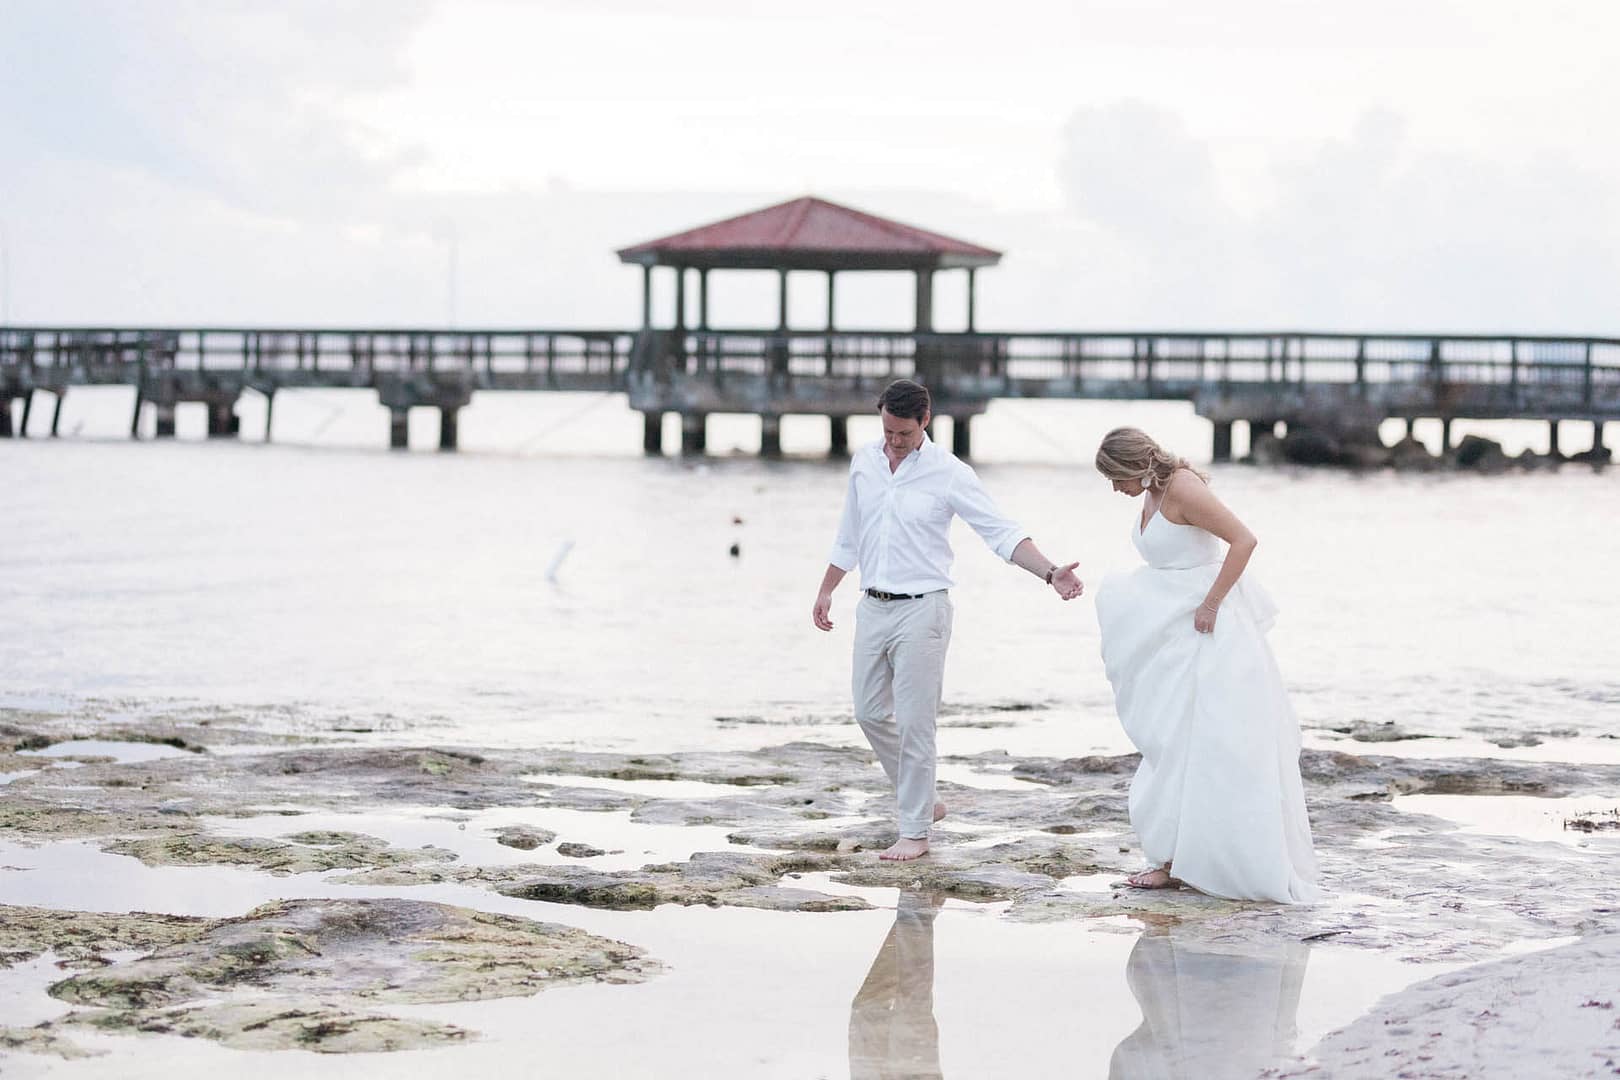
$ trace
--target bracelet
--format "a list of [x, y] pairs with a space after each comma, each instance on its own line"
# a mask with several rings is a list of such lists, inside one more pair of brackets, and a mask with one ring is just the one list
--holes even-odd
[[1207, 601], [1200, 603], [1199, 608], [1218, 613], [1219, 607], [1219, 603], [1212, 604]]
[[1052, 584], [1053, 578], [1059, 569], [1058, 565], [1054, 563], [1049, 567], [1044, 576], [1045, 583], [1049, 585]]

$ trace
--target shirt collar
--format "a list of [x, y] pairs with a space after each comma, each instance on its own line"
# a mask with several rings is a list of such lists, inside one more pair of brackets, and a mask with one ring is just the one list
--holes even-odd
[[[903, 458], [901, 464], [913, 457], [921, 458], [925, 453], [931, 453], [934, 444], [925, 431], [918, 447]], [[884, 441], [881, 438], [871, 445], [878, 458], [887, 467], [888, 460]]]

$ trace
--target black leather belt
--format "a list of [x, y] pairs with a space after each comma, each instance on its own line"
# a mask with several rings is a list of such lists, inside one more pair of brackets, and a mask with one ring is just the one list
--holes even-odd
[[865, 590], [867, 596], [883, 601], [905, 600], [921, 598], [928, 594], [903, 594], [887, 592], [873, 588], [869, 588]]

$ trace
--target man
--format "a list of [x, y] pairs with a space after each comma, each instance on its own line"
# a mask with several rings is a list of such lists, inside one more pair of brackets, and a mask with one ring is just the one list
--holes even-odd
[[935, 725], [952, 622], [949, 531], [952, 515], [961, 517], [1001, 557], [1045, 581], [1066, 601], [1082, 594], [1074, 563], [1061, 567], [1045, 557], [1015, 523], [1000, 514], [970, 467], [928, 439], [925, 430], [931, 419], [931, 397], [924, 385], [900, 379], [886, 387], [878, 403], [884, 434], [882, 441], [862, 448], [852, 457], [846, 498], [835, 544], [812, 612], [815, 627], [830, 632], [831, 595], [848, 572], [860, 565], [863, 596], [858, 605], [852, 682], [855, 715], [897, 793], [898, 841], [879, 856], [886, 860], [910, 860], [927, 853], [930, 827], [946, 810], [935, 798]]

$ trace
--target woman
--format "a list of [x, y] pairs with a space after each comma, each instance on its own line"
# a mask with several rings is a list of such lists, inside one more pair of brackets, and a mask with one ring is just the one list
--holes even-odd
[[1216, 897], [1296, 903], [1317, 899], [1316, 867], [1298, 765], [1300, 731], [1265, 636], [1277, 610], [1257, 584], [1241, 577], [1258, 542], [1245, 525], [1211, 493], [1203, 476], [1136, 428], [1118, 428], [1103, 438], [1095, 465], [1118, 493], [1145, 497], [1141, 514], [1133, 518], [1133, 541], [1148, 565], [1106, 578], [1096, 598], [1105, 667], [1124, 729], [1143, 757], [1130, 788], [1129, 814], [1151, 867], [1128, 879], [1134, 887], [1153, 889], [1185, 884]]

